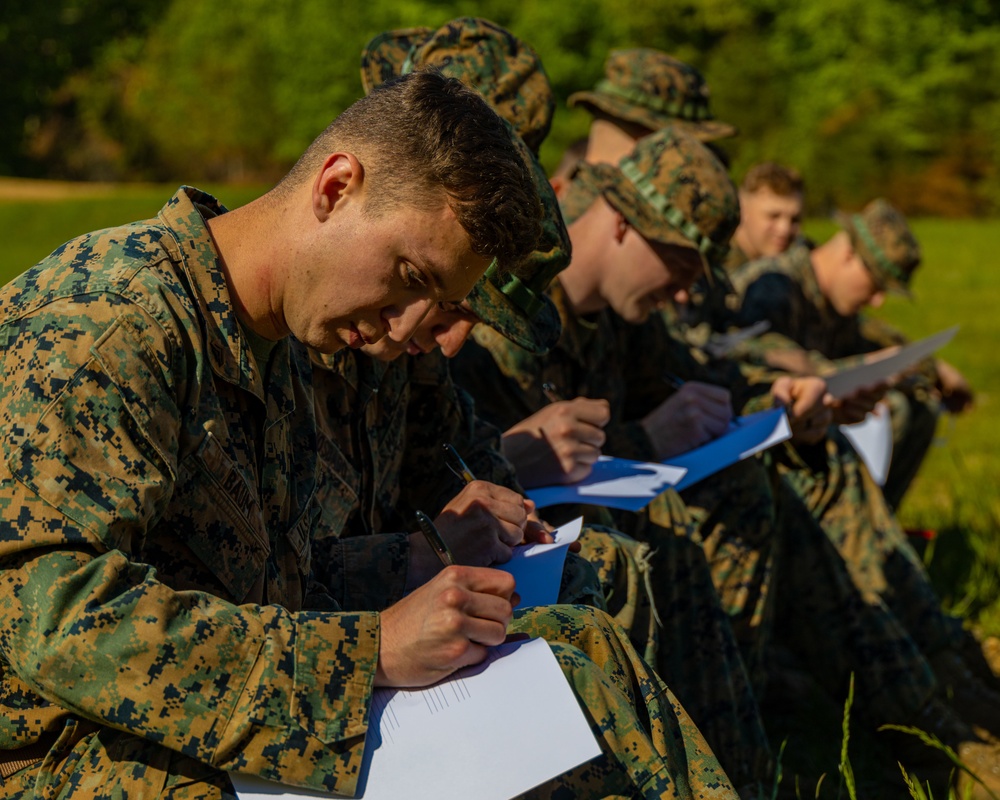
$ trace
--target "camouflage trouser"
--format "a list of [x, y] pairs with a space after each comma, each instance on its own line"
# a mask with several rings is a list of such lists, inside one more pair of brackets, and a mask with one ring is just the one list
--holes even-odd
[[923, 460], [934, 439], [941, 405], [932, 398], [914, 397], [894, 389], [886, 394], [885, 401], [889, 404], [893, 436], [893, 448], [888, 476], [882, 490], [889, 507], [893, 509], [899, 508], [902, 498], [916, 475]]
[[894, 613], [921, 650], [928, 656], [959, 645], [963, 638], [960, 620], [945, 614], [920, 559], [886, 503], [881, 491], [843, 434], [831, 428], [831, 433], [824, 443], [810, 448], [801, 448], [795, 452], [795, 467], [783, 462], [779, 470], [830, 538], [843, 558], [855, 584], [862, 592], [877, 595]]
[[569, 772], [529, 793], [528, 797], [549, 799], [598, 797], [647, 798], [736, 798], [736, 792], [703, 736], [678, 701], [657, 674], [651, 670], [630, 645], [627, 634], [604, 613], [589, 607], [566, 605], [529, 608], [519, 612], [510, 630], [547, 639], [579, 699], [603, 750], [602, 756]]
[[[603, 584], [594, 564], [588, 559], [574, 553], [567, 553], [562, 573], [558, 598], [558, 603], [591, 606], [606, 611], [607, 607]], [[585, 526], [583, 535], [586, 536], [590, 526]], [[591, 533], [597, 537], [604, 534]]]
[[769, 782], [772, 765], [771, 754], [755, 697], [725, 610], [721, 606], [702, 547], [694, 539], [683, 505], [675, 493], [669, 492], [657, 499], [656, 517], [666, 525], [652, 524], [648, 515], [634, 515], [618, 520], [645, 540], [641, 541], [616, 532], [591, 529], [582, 536], [583, 555], [596, 565], [605, 589], [609, 612], [626, 629], [634, 646], [678, 695], [736, 785], [741, 786], [758, 781]]
[[857, 699], [855, 707], [875, 723], [908, 723], [934, 692], [935, 682], [931, 669], [909, 634], [876, 594], [858, 587], [842, 558], [794, 489], [784, 480], [775, 484], [779, 536], [776, 578], [776, 639], [799, 655], [814, 678], [834, 697], [843, 701], [851, 674], [855, 675]]
[[55, 800], [142, 800], [155, 798], [165, 800], [236, 800], [227, 774], [149, 741], [109, 728], [101, 728], [86, 722], [70, 721], [43, 762], [24, 769], [4, 781], [0, 787], [0, 796], [14, 800], [44, 798]]
[[[774, 563], [774, 539], [775, 513], [770, 476], [759, 460], [751, 458], [734, 465], [685, 490], [682, 494], [683, 500], [697, 529], [696, 538], [702, 545], [723, 610], [727, 613], [756, 685], [760, 685], [763, 653], [769, 639], [773, 614], [770, 596]], [[661, 525], [657, 506], [651, 506], [650, 518]]]
[[[520, 613], [511, 630], [548, 640], [601, 745], [603, 755], [528, 793], [530, 798], [595, 798], [706, 798], [731, 799], [737, 796], [706, 741], [663, 682], [650, 670], [629, 645], [626, 634], [601, 611], [583, 606], [553, 606], [527, 609]], [[226, 774], [146, 740], [110, 729], [70, 722], [44, 762], [21, 770], [1, 784], [0, 797], [24, 799], [37, 797], [82, 800], [137, 800], [141, 798], [179, 800], [231, 800], [235, 797]]]

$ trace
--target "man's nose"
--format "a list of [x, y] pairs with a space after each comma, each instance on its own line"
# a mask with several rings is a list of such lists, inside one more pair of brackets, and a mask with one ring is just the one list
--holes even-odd
[[466, 318], [461, 318], [448, 324], [435, 338], [445, 357], [450, 358], [456, 356], [467, 340], [477, 321]]
[[388, 329], [388, 335], [390, 339], [398, 343], [403, 343], [409, 340], [416, 331], [418, 327], [433, 305], [433, 301], [429, 298], [422, 298], [408, 303], [400, 309], [390, 309], [384, 310], [382, 315], [384, 323]]

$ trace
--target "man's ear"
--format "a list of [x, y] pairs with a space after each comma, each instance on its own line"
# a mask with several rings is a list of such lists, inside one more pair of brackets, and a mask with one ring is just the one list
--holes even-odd
[[320, 221], [325, 221], [340, 203], [341, 207], [347, 199], [356, 199], [360, 196], [364, 181], [364, 170], [357, 157], [350, 153], [336, 152], [328, 155], [315, 179], [312, 192], [312, 202], [313, 212]]
[[615, 211], [615, 240], [617, 244], [622, 244], [625, 236], [630, 226], [628, 221], [621, 212]]

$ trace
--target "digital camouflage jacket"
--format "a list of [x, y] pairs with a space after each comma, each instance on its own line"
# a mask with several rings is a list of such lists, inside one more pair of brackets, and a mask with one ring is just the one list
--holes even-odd
[[0, 750], [17, 748], [63, 732], [58, 747], [69, 750], [78, 719], [133, 734], [220, 769], [241, 771], [295, 785], [353, 793], [360, 767], [379, 642], [378, 614], [345, 612], [316, 592], [305, 612], [311, 534], [327, 525], [328, 498], [339, 490], [336, 463], [327, 462], [316, 435], [309, 361], [301, 347], [279, 342], [265, 367], [256, 364], [241, 332], [204, 218], [225, 211], [212, 197], [182, 187], [154, 219], [89, 234], [69, 242], [0, 291], [0, 448], [0, 604], [5, 622], [0, 640]]

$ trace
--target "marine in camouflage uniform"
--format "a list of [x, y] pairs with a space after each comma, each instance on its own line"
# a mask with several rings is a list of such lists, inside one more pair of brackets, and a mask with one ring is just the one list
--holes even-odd
[[[788, 448], [782, 471], [830, 536], [850, 568], [858, 586], [883, 598], [898, 616], [924, 652], [930, 656], [962, 645], [964, 637], [959, 620], [944, 614], [922, 564], [888, 506], [883, 495], [845, 436], [834, 427], [819, 445]], [[736, 322], [741, 325], [767, 319], [771, 324], [772, 343], [781, 337], [787, 341], [783, 348], [809, 350], [809, 359], [830, 371], [836, 359], [845, 359], [876, 350], [880, 346], [861, 335], [861, 317], [840, 315], [821, 293], [812, 265], [810, 249], [799, 245], [779, 256], [748, 263], [733, 273], [733, 284], [742, 302]], [[908, 274], [918, 261], [916, 245], [903, 220], [888, 204], [877, 202], [869, 207], [869, 221], [858, 215], [849, 230], [860, 224], [870, 239], [869, 226], [884, 238], [898, 263], [899, 274]], [[909, 404], [901, 392], [890, 392], [903, 407]], [[899, 448], [906, 458], [920, 461], [908, 447]], [[919, 434], [904, 440], [925, 439], [922, 449], [930, 440]]]
[[[705, 734], [737, 785], [765, 776], [768, 755], [747, 755], [748, 747], [739, 742], [740, 731], [731, 733], [733, 709], [755, 721], [754, 736], [763, 741], [763, 732], [726, 615], [720, 609], [702, 553], [681, 537], [676, 546], [651, 553], [649, 545], [598, 525], [586, 525], [582, 539], [583, 555], [597, 567], [604, 593], [594, 594], [578, 574], [564, 573], [563, 597], [603, 605], [607, 596], [616, 620], [625, 626], [636, 649], [667, 678]], [[477, 477], [522, 491], [512, 467], [500, 454], [498, 430], [476, 416], [467, 394], [453, 383], [446, 358], [438, 350], [414, 357], [405, 355], [388, 364], [366, 366], [355, 354], [340, 354], [328, 365], [342, 377], [374, 372], [387, 376], [379, 383], [355, 376], [350, 383], [378, 387], [377, 397], [366, 391], [377, 411], [369, 411], [352, 440], [393, 437], [394, 447], [381, 442], [370, 462], [381, 487], [398, 484], [399, 489], [380, 504], [405, 517], [417, 508], [438, 509], [461, 488], [462, 482], [441, 467], [441, 442], [452, 442]], [[537, 57], [524, 43], [487, 21], [459, 19], [437, 30], [411, 29], [381, 33], [366, 47], [362, 59], [362, 76], [366, 89], [404, 69], [430, 65], [473, 84], [535, 150], [547, 128], [552, 106], [551, 92]], [[544, 352], [558, 337], [560, 326], [557, 309], [541, 291], [569, 261], [569, 240], [555, 201], [539, 166], [540, 195], [549, 209], [540, 250], [531, 257], [531, 279], [502, 280], [489, 271], [470, 297], [470, 308], [499, 336], [533, 352]], [[652, 574], [660, 575], [663, 588], [654, 599], [649, 590]], [[347, 421], [351, 409], [330, 416]], [[341, 441], [349, 441], [346, 426]]]
[[[774, 259], [762, 259], [742, 265], [733, 276], [738, 302], [737, 324], [750, 320], [769, 319], [774, 333], [784, 335], [805, 350], [812, 351], [831, 361], [857, 356], [905, 341], [899, 332], [882, 322], [866, 322], [862, 314], [839, 314], [818, 286], [808, 250], [798, 248]], [[892, 507], [897, 507], [932, 442], [941, 405], [932, 394], [937, 379], [933, 359], [924, 360], [919, 374], [912, 375], [886, 395], [893, 415], [894, 440], [892, 462], [884, 491]], [[878, 290], [890, 289], [907, 293], [910, 277], [920, 262], [919, 248], [902, 215], [882, 199], [871, 202], [862, 213], [838, 217], [856, 252], [868, 269]]]
[[[785, 474], [797, 480], [799, 492], [850, 559], [863, 592], [889, 596], [882, 568], [892, 564], [893, 584], [906, 599], [894, 603], [913, 631], [920, 627], [920, 643], [931, 653], [953, 645], [962, 637], [954, 622], [943, 614], [921, 568], [864, 467], [843, 435], [835, 431], [824, 445], [800, 450], [790, 445], [782, 448]], [[709, 89], [697, 71], [655, 50], [639, 49], [613, 52], [606, 63], [604, 79], [593, 90], [573, 95], [569, 101], [632, 129], [633, 136], [670, 126], [685, 131], [707, 142], [735, 134], [735, 128], [714, 121], [708, 109]], [[665, 370], [686, 380], [699, 380], [731, 388], [735, 408], [743, 412], [760, 409], [761, 399], [745, 405], [747, 384], [754, 387], [752, 395], [758, 398], [777, 374], [767, 367], [769, 353], [788, 350], [789, 340], [778, 330], [733, 347], [731, 359], [700, 347], [689, 349], [675, 340], [686, 338], [670, 309], [664, 311], [674, 343], [664, 344], [656, 321], [648, 329], [625, 334], [629, 341], [622, 352], [657, 353], [648, 359], [654, 370]], [[736, 320], [738, 296], [729, 279], [739, 260], [739, 251], [732, 248], [709, 262], [710, 269], [702, 280], [709, 299], [702, 307], [711, 328], [721, 334], [755, 320]], [[740, 505], [720, 501], [726, 495], [761, 498], [768, 494], [748, 476], [725, 475], [727, 490], [721, 495], [712, 483], [689, 490], [685, 500], [697, 519], [733, 528], [743, 524]], [[640, 376], [638, 392], [633, 389], [626, 419], [637, 419], [657, 404], [643, 395], [653, 391], [662, 401], [664, 388], [659, 374], [647, 375], [631, 364], [627, 374]], [[576, 219], [591, 201], [589, 192], [575, 191], [562, 199], [565, 218]], [[759, 520], [766, 527], [767, 513], [750, 513], [748, 520]], [[721, 573], [732, 577], [726, 558]], [[737, 588], [750, 580], [736, 576]], [[748, 619], [759, 620], [761, 615], [750, 612]], [[803, 451], [815, 472], [803, 462]], [[678, 108], [701, 110], [677, 113]], [[768, 507], [766, 501], [758, 501], [757, 507]]]
[[[6, 354], [0, 376], [0, 425], [5, 449], [0, 483], [3, 633], [0, 666], [0, 776], [5, 797], [233, 797], [224, 769], [248, 773], [301, 787], [355, 793], [379, 648], [379, 613], [365, 609], [346, 611], [311, 576], [311, 537], [326, 527], [340, 481], [317, 436], [310, 358], [304, 348], [287, 338], [269, 345], [240, 325], [206, 220], [225, 211], [212, 197], [185, 187], [151, 220], [87, 235], [65, 245], [2, 290], [0, 337]], [[621, 635], [590, 612], [567, 610], [537, 629], [572, 642], [554, 647], [602, 746], [603, 756], [541, 788], [534, 795], [689, 797], [689, 770], [722, 798], [733, 794], [703, 742], [692, 737], [683, 764], [670, 761], [681, 750], [670, 696], [649, 676], [629, 672]], [[674, 749], [656, 750], [665, 735]], [[535, 631], [529, 617], [518, 628]]]
[[[754, 458], [718, 476], [703, 483], [705, 506], [695, 493], [688, 507], [700, 526], [695, 542], [704, 547], [725, 607], [757, 643], [769, 611], [769, 593], [776, 590], [782, 598], [780, 618], [804, 632], [822, 621], [823, 637], [809, 636], [804, 655], [822, 683], [832, 691], [842, 691], [851, 672], [858, 674], [860, 691], [873, 718], [879, 722], [912, 719], [934, 693], [934, 676], [907, 634], [880, 601], [859, 591], [844, 571], [842, 562], [794, 491]], [[645, 331], [645, 326], [626, 326], [607, 310], [582, 317], [571, 310], [557, 277], [549, 292], [563, 316], [563, 333], [557, 346], [543, 357], [526, 352], [481, 325], [474, 330], [477, 348], [468, 347], [456, 360], [458, 380], [475, 394], [478, 409], [503, 429], [539, 409], [546, 401], [540, 387], [551, 381], [564, 396], [605, 397], [612, 407], [604, 452], [646, 460], [656, 456], [632, 409], [634, 401], [651, 392], [670, 390], [660, 378], [663, 367], [678, 369], [682, 378], [704, 379], [708, 372], [689, 350], [673, 362], [664, 360], [665, 353], [683, 348], [660, 334], [643, 340], [653, 349], [623, 350], [627, 331]], [[656, 183], [647, 173], [651, 156], [673, 133], [641, 140], [627, 173], [610, 166], [582, 165], [569, 191], [568, 203], [585, 210], [601, 196], [641, 231], [665, 223], [639, 219], [622, 198], [653, 197], [660, 209], [670, 205], [671, 195], [688, 190], [701, 199], [706, 196], [692, 180], [677, 182], [688, 189], [680, 190], [668, 180]], [[639, 524], [617, 519], [623, 531], [647, 537], [655, 550], [691, 533], [666, 524], [663, 509], [677, 503], [670, 491], [650, 507]], [[738, 403], [757, 404], [770, 383], [744, 380]], [[734, 503], [733, 486], [747, 487]], [[772, 587], [770, 572], [776, 568], [779, 576]], [[627, 357], [630, 352], [642, 352], [642, 360]], [[627, 394], [635, 386], [635, 398]]]

